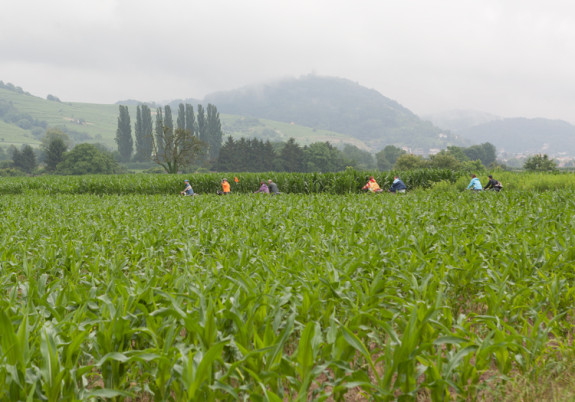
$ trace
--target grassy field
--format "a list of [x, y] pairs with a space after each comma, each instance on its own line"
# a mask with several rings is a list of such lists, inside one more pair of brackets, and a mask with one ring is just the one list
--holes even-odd
[[563, 400], [575, 397], [573, 336], [575, 284], [575, 189], [529, 192], [510, 189], [499, 194], [431, 190], [416, 190], [404, 196], [349, 194], [284, 194], [278, 197], [252, 195], [181, 197], [162, 194], [83, 194], [25, 191], [0, 196], [0, 285], [5, 296], [0, 302], [0, 400], [114, 398], [118, 400], [238, 400], [412, 399]]
[[[108, 146], [112, 146], [117, 126], [118, 106], [114, 105], [105, 105], [65, 102], [57, 102], [0, 88], [0, 99], [9, 102], [20, 113], [26, 113], [38, 120], [47, 122], [49, 127], [59, 127], [64, 126], [73, 131], [83, 133], [86, 137], [83, 142], [100, 142]], [[17, 144], [39, 144], [39, 138], [30, 139], [30, 135], [21, 136], [21, 129], [14, 125], [4, 125], [0, 137], [5, 138], [5, 142]]]
[[40, 140], [36, 138], [27, 130], [22, 129], [17, 126], [10, 124], [0, 120], [0, 147], [6, 148], [12, 145], [19, 146], [23, 144], [27, 144], [31, 145], [36, 146], [40, 143]]

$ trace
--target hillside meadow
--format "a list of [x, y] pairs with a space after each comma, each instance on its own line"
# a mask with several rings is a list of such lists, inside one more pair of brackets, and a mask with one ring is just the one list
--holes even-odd
[[[239, 192], [227, 197], [208, 192], [198, 197], [179, 197], [182, 177], [126, 175], [118, 176], [20, 178], [0, 181], [0, 285], [5, 296], [0, 302], [0, 399], [97, 400], [266, 400], [413, 399], [562, 400], [574, 397], [573, 358], [575, 275], [575, 187], [546, 191], [524, 191], [510, 188], [499, 193], [460, 192], [458, 177], [423, 185], [403, 196], [321, 192], [285, 193], [277, 197]], [[168, 183], [175, 191], [145, 191]], [[105, 191], [106, 182], [112, 189], [125, 185], [130, 191]], [[288, 177], [277, 176], [281, 190]], [[528, 174], [521, 182], [537, 182]], [[200, 175], [189, 178], [200, 186]], [[322, 179], [334, 186], [341, 181]], [[442, 188], [451, 179], [451, 191]]]
[[[11, 105], [18, 113], [28, 115], [40, 121], [46, 122], [47, 126], [53, 128], [63, 127], [75, 143], [101, 143], [111, 149], [118, 149], [115, 140], [119, 111], [119, 105], [51, 101], [27, 94], [0, 88], [0, 101]], [[363, 149], [367, 149], [366, 143], [351, 136], [331, 131], [311, 128], [297, 124], [293, 124], [264, 119], [251, 118], [242, 116], [221, 114], [220, 116], [225, 136], [253, 138], [254, 137], [272, 141], [286, 141], [293, 136], [302, 146], [314, 142], [324, 142], [329, 141], [333, 144], [347, 143], [355, 145]], [[33, 146], [39, 146], [41, 137], [35, 137], [31, 131], [22, 129], [15, 124], [9, 124], [0, 119], [0, 146], [5, 148], [10, 145], [20, 146], [26, 144]], [[137, 116], [135, 104], [129, 104], [129, 111], [133, 132]], [[172, 107], [172, 114], [175, 122], [177, 115], [177, 107]], [[194, 109], [197, 113], [197, 104], [193, 104]], [[156, 108], [152, 107], [152, 113], [155, 114]]]

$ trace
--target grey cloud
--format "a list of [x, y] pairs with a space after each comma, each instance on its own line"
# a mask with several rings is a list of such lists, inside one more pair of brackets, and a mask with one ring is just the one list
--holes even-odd
[[6, 0], [11, 13], [0, 14], [0, 55], [1, 80], [11, 82], [34, 94], [45, 96], [46, 87], [52, 93], [68, 100], [111, 103], [124, 98], [151, 100], [192, 97], [199, 98], [213, 91], [230, 89], [286, 76], [297, 76], [313, 72], [347, 78], [374, 89], [420, 114], [451, 109], [477, 109], [505, 116], [548, 117], [575, 121], [571, 108], [575, 91], [571, 73], [575, 68], [575, 4], [565, 1], [497, 1], [447, 0], [433, 3], [425, 0], [397, 1], [388, 0], [336, 1], [252, 1], [216, 0], [205, 2], [170, 0], [160, 3], [147, 0], [88, 0], [81, 2], [70, 0]]

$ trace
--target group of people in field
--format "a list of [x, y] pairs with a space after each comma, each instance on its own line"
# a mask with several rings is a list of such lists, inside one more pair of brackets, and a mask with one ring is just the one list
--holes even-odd
[[[405, 193], [407, 188], [405, 184], [398, 176], [394, 176], [393, 182], [391, 186], [387, 191], [393, 193]], [[370, 177], [366, 185], [361, 189], [368, 192], [377, 193], [381, 193], [385, 191], [378, 184], [373, 176]]]
[[488, 176], [489, 180], [486, 186], [484, 188], [480, 181], [475, 174], [471, 174], [471, 180], [466, 190], [481, 191], [486, 190], [490, 190], [498, 192], [503, 188], [502, 184], [497, 180], [493, 179], [493, 176], [491, 175]]
[[[276, 183], [269, 179], [267, 182], [263, 181], [260, 182], [260, 187], [253, 193], [261, 193], [275, 195], [279, 195], [280, 193], [279, 189]], [[399, 177], [395, 176], [392, 185], [387, 191], [393, 193], [405, 193], [407, 188], [404, 182]], [[380, 193], [384, 191], [378, 184], [373, 176], [370, 177], [367, 183], [362, 189], [374, 193]], [[179, 193], [183, 196], [193, 196], [198, 195], [194, 192], [189, 180], [184, 180], [185, 188]], [[223, 178], [221, 182], [222, 190], [217, 192], [218, 195], [227, 195], [231, 193], [231, 188], [230, 184], [226, 178]]]
[[[500, 191], [503, 187], [501, 183], [493, 178], [490, 174], [487, 186], [483, 187], [480, 181], [475, 174], [472, 174], [467, 190], [481, 191], [486, 190]], [[263, 181], [260, 182], [260, 187], [253, 193], [261, 193], [275, 195], [281, 194], [276, 183], [269, 179], [267, 182]], [[391, 186], [387, 191], [393, 193], [405, 193], [407, 188], [405, 184], [398, 176], [394, 176], [393, 182]], [[379, 185], [373, 176], [370, 176], [369, 180], [362, 188], [362, 190], [373, 193], [383, 193], [384, 191]], [[222, 190], [217, 192], [218, 195], [227, 195], [231, 194], [231, 185], [225, 177], [221, 180]], [[183, 196], [193, 196], [197, 195], [193, 190], [188, 179], [184, 180], [185, 186], [184, 190], [179, 193]]]
[[[253, 193], [264, 193], [274, 195], [280, 194], [279, 188], [276, 183], [269, 179], [267, 183], [261, 180], [259, 189]], [[222, 190], [217, 192], [218, 195], [227, 195], [231, 194], [231, 186], [227, 179], [223, 178], [221, 182]], [[180, 193], [180, 195], [185, 196], [193, 196], [197, 195], [190, 184], [189, 180], [184, 180], [185, 188]]]

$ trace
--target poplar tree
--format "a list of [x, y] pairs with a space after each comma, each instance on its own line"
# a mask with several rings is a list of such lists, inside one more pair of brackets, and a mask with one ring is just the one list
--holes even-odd
[[181, 130], [185, 130], [186, 128], [186, 124], [185, 117], [186, 119], [185, 112], [185, 108], [184, 104], [180, 103], [178, 108], [178, 112], [176, 124], [176, 128]]
[[120, 104], [119, 109], [118, 126], [115, 140], [118, 146], [118, 150], [120, 157], [123, 162], [127, 162], [129, 161], [133, 151], [133, 142], [132, 138], [129, 111], [127, 106], [121, 105]]
[[142, 151], [143, 139], [143, 128], [142, 115], [140, 105], [137, 105], [137, 112], [134, 132], [135, 138], [135, 154], [133, 159], [136, 161], [141, 161], [143, 153]]
[[206, 144], [205, 152], [201, 161], [202, 164], [206, 164], [208, 158], [209, 150], [209, 138], [207, 128], [207, 122], [205, 112], [205, 110], [201, 104], [198, 104], [197, 113], [197, 137], [202, 143]]
[[198, 105], [197, 116], [197, 128], [198, 136], [200, 140], [206, 143], [209, 143], [208, 139], [207, 124], [206, 120], [205, 111], [202, 105], [200, 104]]
[[155, 138], [153, 142], [154, 146], [154, 159], [158, 158], [162, 159], [164, 152], [164, 130], [163, 115], [162, 108], [158, 108], [156, 112], [155, 127]]
[[193, 106], [189, 104], [185, 104], [185, 129], [191, 133], [192, 135], [197, 136], [196, 129], [195, 115], [194, 113]]
[[134, 161], [143, 162], [150, 160], [152, 151], [152, 137], [153, 127], [150, 107], [146, 105], [140, 105], [137, 110], [137, 121], [135, 126], [136, 148], [136, 152], [134, 156]]
[[174, 134], [174, 129], [173, 118], [171, 108], [168, 104], [164, 108], [164, 121], [163, 132], [164, 148], [166, 148], [166, 152], [168, 152], [167, 147], [168, 149], [168, 144], [172, 143], [173, 139], [172, 138]]
[[215, 160], [218, 156], [219, 152], [222, 145], [222, 139], [223, 135], [221, 125], [219, 114], [216, 107], [212, 104], [208, 104], [207, 109], [207, 123], [206, 121], [207, 140], [209, 147], [209, 160]]
[[153, 127], [151, 111], [150, 107], [146, 105], [142, 105], [142, 119], [143, 141], [143, 151], [146, 161], [150, 159], [152, 152], [152, 139]]

